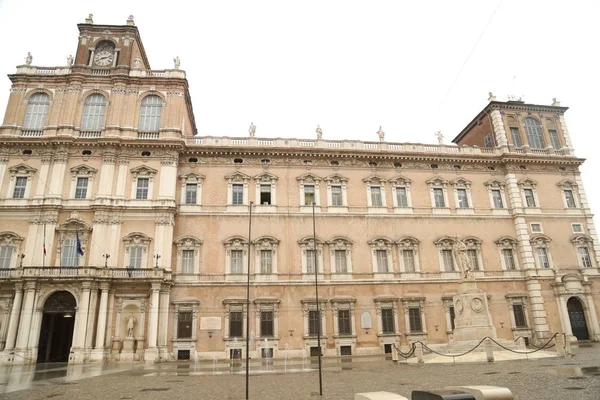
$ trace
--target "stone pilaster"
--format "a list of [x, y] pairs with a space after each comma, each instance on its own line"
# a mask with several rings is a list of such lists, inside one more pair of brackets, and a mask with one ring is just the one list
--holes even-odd
[[494, 132], [496, 144], [499, 147], [507, 147], [508, 145], [507, 134], [504, 126], [504, 122], [501, 114], [499, 110], [493, 110], [490, 114], [490, 116]]

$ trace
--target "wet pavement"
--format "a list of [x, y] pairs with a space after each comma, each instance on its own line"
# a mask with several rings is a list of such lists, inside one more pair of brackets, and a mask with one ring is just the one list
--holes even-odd
[[[354, 393], [370, 391], [387, 391], [400, 394], [409, 398], [412, 390], [440, 389], [447, 386], [488, 385], [508, 387], [519, 400], [548, 400], [568, 398], [586, 400], [600, 400], [600, 343], [587, 348], [573, 349], [574, 357], [484, 363], [446, 364], [396, 364], [382, 358], [352, 358], [344, 360], [327, 360], [323, 374], [323, 399], [353, 399]], [[48, 364], [33, 366], [0, 367], [0, 399], [14, 400], [71, 399], [178, 399], [220, 399], [233, 400], [245, 398], [245, 374], [239, 363], [209, 362], [204, 363], [124, 364], [89, 365], [68, 367], [64, 364]], [[312, 363], [302, 360], [290, 361], [283, 366], [254, 364], [250, 378], [250, 399], [269, 400], [318, 398], [318, 375]]]

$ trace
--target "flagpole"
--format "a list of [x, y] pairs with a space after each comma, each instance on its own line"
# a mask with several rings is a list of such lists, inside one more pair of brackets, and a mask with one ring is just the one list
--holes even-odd
[[46, 225], [44, 222], [43, 241], [43, 267], [45, 267], [46, 249], [45, 243], [46, 239]]

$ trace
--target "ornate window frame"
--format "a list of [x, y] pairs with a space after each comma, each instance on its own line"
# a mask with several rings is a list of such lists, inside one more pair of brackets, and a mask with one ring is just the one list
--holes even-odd
[[21, 259], [16, 255], [23, 253], [21, 246], [24, 240], [25, 239], [14, 232], [10, 231], [4, 231], [0, 233], [0, 247], [6, 247], [9, 254], [10, 259], [9, 260], [8, 269], [12, 269], [16, 268], [20, 265]]
[[[269, 349], [274, 347], [272, 341], [276, 341], [280, 339], [279, 330], [279, 311], [280, 299], [273, 297], [260, 297], [253, 300], [255, 315], [255, 324], [256, 330], [255, 335], [257, 347], [257, 351], [260, 351], [259, 348], [264, 345], [265, 340], [272, 342], [268, 345]], [[261, 311], [273, 312], [273, 336], [264, 336], [263, 332], [261, 332]]]
[[[247, 239], [240, 236], [234, 236], [223, 241], [225, 249], [225, 265], [224, 272], [227, 280], [240, 281], [245, 280], [248, 272], [248, 244]], [[231, 252], [235, 250], [242, 251], [242, 271], [235, 274], [231, 272]]]
[[[366, 187], [367, 202], [367, 206], [370, 212], [387, 212], [386, 185], [386, 179], [376, 175], [372, 175], [368, 177], [363, 179]], [[380, 188], [381, 205], [373, 205], [371, 192], [374, 187]]]
[[[569, 180], [563, 180], [559, 182], [558, 181], [557, 185], [561, 190], [561, 196], [563, 201], [563, 205], [565, 209], [569, 211], [578, 210], [581, 208], [581, 200], [579, 194], [579, 189], [577, 183], [573, 181]], [[573, 197], [574, 207], [569, 207], [565, 193], [567, 190], [571, 191]]]
[[[404, 314], [404, 319], [406, 331], [405, 334], [409, 342], [421, 341], [425, 341], [427, 338], [427, 330], [425, 314], [425, 297], [405, 297], [401, 298], [402, 306]], [[412, 308], [419, 308], [421, 312], [420, 315], [422, 331], [411, 331], [409, 311]]]
[[[353, 242], [349, 238], [340, 236], [334, 238], [327, 243], [329, 247], [330, 262], [330, 266], [332, 279], [350, 279], [353, 272], [352, 259], [352, 250]], [[336, 267], [336, 251], [345, 251], [346, 257], [346, 272], [337, 272]]]
[[[531, 237], [530, 242], [532, 247], [536, 268], [539, 270], [550, 270], [554, 269], [554, 265], [550, 249], [550, 244], [551, 240], [548, 236], [541, 234], [536, 234]], [[545, 248], [548, 261], [548, 267], [545, 267], [540, 264], [538, 249], [540, 248]]]
[[[193, 206], [202, 204], [202, 188], [204, 179], [206, 178], [205, 175], [189, 172], [189, 173], [178, 175], [181, 182], [181, 187], [180, 206]], [[192, 204], [193, 203], [186, 203], [187, 191], [187, 184], [197, 184], [196, 195], [196, 202]]]
[[[161, 130], [162, 116], [166, 103], [163, 97], [156, 92], [150, 92], [143, 96], [139, 101], [138, 124], [137, 124], [139, 132], [158, 132]], [[151, 114], [147, 112], [143, 115], [141, 111], [145, 108], [154, 112]], [[156, 118], [158, 119], [157, 123], [153, 123], [148, 118]], [[156, 126], [150, 126], [152, 125], [158, 125]]]
[[[372, 271], [375, 277], [379, 279], [385, 279], [389, 277], [393, 277], [394, 272], [393, 255], [392, 248], [393, 250], [394, 241], [386, 237], [377, 237], [367, 242], [371, 249]], [[378, 267], [377, 254], [378, 250], [386, 251], [387, 257], [387, 271], [380, 272]]]
[[[93, 187], [94, 178], [97, 172], [95, 168], [82, 164], [77, 166], [69, 169], [72, 176], [70, 194], [70, 198], [78, 200], [90, 199], [92, 198], [91, 194]], [[77, 182], [79, 178], [88, 178], [88, 183], [86, 191], [86, 196], [83, 198], [76, 198]]]
[[[501, 211], [503, 215], [507, 213], [508, 205], [506, 198], [505, 187], [505, 183], [497, 179], [493, 179], [488, 181], [484, 183], [487, 189], [491, 208], [493, 213]], [[503, 207], [500, 208], [495, 206], [494, 202], [493, 193], [495, 190], [499, 191]]]
[[[454, 180], [451, 183], [453, 187], [455, 206], [457, 213], [462, 214], [474, 214], [474, 206], [471, 193], [471, 181], [461, 177]], [[468, 202], [467, 207], [460, 207], [458, 192], [460, 190], [465, 190], [467, 202]]]
[[321, 199], [320, 196], [320, 186], [321, 178], [311, 173], [307, 173], [300, 176], [295, 179], [298, 181], [299, 189], [299, 204], [302, 211], [308, 212], [312, 212], [312, 205], [306, 205], [305, 202], [304, 185], [310, 185], [314, 186], [315, 190], [314, 197], [315, 206], [315, 210], [320, 210]]
[[[308, 272], [307, 251], [314, 250], [314, 240], [312, 236], [310, 237], [306, 237], [298, 241], [300, 247], [301, 253], [301, 273], [305, 279], [314, 279], [314, 272]], [[316, 257], [318, 272], [317, 270], [318, 275], [324, 274], [324, 264], [323, 249], [325, 242], [317, 237], [316, 240], [316, 248], [317, 250]]]
[[[10, 178], [8, 188], [8, 192], [6, 198], [13, 200], [25, 200], [30, 198], [32, 186], [33, 176], [38, 170], [22, 163], [9, 168]], [[19, 197], [15, 198], [14, 195], [15, 187], [17, 178], [27, 178], [27, 181], [23, 197]]]
[[[377, 296], [374, 300], [377, 318], [377, 336], [381, 338], [382, 337], [390, 337], [390, 336], [394, 338], [401, 335], [399, 328], [398, 313], [398, 308], [399, 298], [394, 296]], [[382, 309], [392, 309], [393, 314], [394, 326], [394, 333], [383, 333], [382, 313]]]
[[[228, 184], [227, 189], [227, 206], [228, 210], [239, 211], [240, 207], [247, 207], [249, 204], [249, 182], [251, 178], [250, 176], [241, 172], [237, 171], [236, 172], [226, 175], [225, 178]], [[243, 199], [242, 204], [233, 204], [233, 184], [239, 184], [243, 185]]]
[[54, 265], [61, 266], [62, 264], [62, 257], [63, 245], [66, 239], [75, 239], [78, 233], [79, 238], [84, 255], [82, 256], [78, 255], [77, 257], [78, 265], [86, 265], [86, 258], [89, 254], [88, 249], [88, 242], [92, 232], [92, 228], [83, 220], [77, 212], [72, 212], [70, 216], [66, 219], [64, 223], [58, 225], [56, 229], [58, 236], [56, 256]]
[[[418, 274], [422, 271], [420, 270], [419, 253], [419, 247], [420, 241], [414, 237], [410, 236], [406, 236], [396, 241], [396, 243], [398, 250], [398, 255], [400, 270], [401, 274]], [[414, 271], [407, 271], [404, 258], [404, 251], [412, 251], [413, 255]]]
[[[531, 179], [524, 179], [517, 182], [520, 189], [523, 207], [526, 213], [540, 213], [540, 203], [537, 192], [536, 188], [537, 186], [537, 182]], [[525, 192], [526, 189], [531, 189], [532, 193], [535, 204], [534, 206], [530, 206], [527, 204], [527, 200]]]
[[[261, 211], [266, 211], [266, 208], [270, 208], [277, 205], [277, 182], [279, 178], [276, 176], [267, 172], [264, 172], [256, 175], [252, 178], [255, 182], [255, 204], [261, 207]], [[271, 200], [270, 204], [261, 204], [261, 185], [270, 185]]]
[[[155, 169], [148, 167], [144, 165], [139, 166], [131, 169], [130, 172], [132, 176], [132, 180], [131, 191], [130, 199], [140, 201], [149, 200], [153, 200], [153, 189], [154, 179], [158, 171]], [[148, 194], [146, 199], [137, 199], [136, 195], [138, 186], [138, 178], [148, 178], [149, 182], [148, 189]]]
[[[324, 181], [326, 185], [327, 195], [327, 199], [328, 211], [333, 212], [348, 212], [347, 190], [348, 178], [336, 173], [325, 178], [324, 177]], [[342, 205], [333, 205], [332, 186], [337, 186], [341, 187]]]
[[[278, 248], [280, 241], [272, 236], [263, 236], [253, 240], [254, 252], [255, 256], [254, 263], [254, 275], [256, 280], [265, 280], [267, 281], [276, 280], [278, 275]], [[263, 273], [261, 266], [261, 253], [263, 250], [267, 250], [271, 251], [271, 273]]]
[[[453, 326], [456, 323], [452, 321], [452, 314], [451, 309], [454, 309], [454, 296], [450, 295], [446, 295], [442, 297], [442, 301], [444, 309], [446, 328], [446, 332], [449, 336], [449, 339], [453, 337], [454, 330]], [[456, 311], [454, 311], [455, 317], [456, 319]]]
[[150, 268], [148, 256], [152, 239], [147, 235], [141, 232], [131, 232], [122, 239], [124, 246], [123, 265], [128, 269], [134, 268], [130, 264], [130, 248], [133, 246], [138, 246], [142, 248], [141, 268]]
[[[594, 244], [593, 240], [590, 236], [582, 234], [572, 236], [571, 243], [573, 244], [577, 259], [578, 263], [577, 264], [579, 268], [586, 269], [597, 268], [598, 266], [596, 260], [594, 249]], [[590, 265], [586, 266], [579, 252], [579, 248], [583, 248], [587, 249], [587, 254], [589, 258]]]
[[43, 89], [38, 89], [31, 92], [27, 95], [26, 108], [23, 121], [22, 130], [25, 131], [42, 132], [46, 125], [50, 109], [53, 103], [52, 93]]
[[[518, 240], [512, 237], [507, 236], [503, 236], [498, 239], [494, 242], [497, 246], [500, 259], [501, 263], [501, 267], [503, 271], [516, 271], [521, 269], [520, 266], [518, 254]], [[506, 249], [512, 250], [512, 256], [515, 267], [514, 269], [509, 269], [509, 267], [506, 263], [503, 252], [503, 250], [508, 250]]]
[[[333, 316], [333, 336], [337, 343], [337, 339], [351, 338], [356, 338], [357, 334], [356, 325], [355, 307], [356, 299], [352, 297], [337, 297], [330, 300]], [[339, 329], [339, 318], [338, 310], [350, 310], [350, 323], [351, 332], [348, 334], [340, 334]]]
[[[413, 213], [413, 208], [411, 192], [411, 185], [412, 181], [408, 178], [400, 175], [392, 179], [388, 180], [391, 186], [392, 194], [392, 202], [394, 209], [395, 213]], [[405, 188], [407, 204], [406, 206], [402, 206], [398, 204], [398, 192], [397, 192], [399, 188]]]
[[[309, 311], [316, 311], [317, 307], [317, 303], [315, 298], [305, 298], [300, 301], [301, 303], [303, 315], [304, 325], [303, 337], [305, 340], [310, 339], [314, 339], [316, 344], [317, 335], [309, 335]], [[321, 320], [321, 339], [327, 339], [326, 326], [326, 314], [328, 299], [320, 297], [319, 300], [319, 308]], [[326, 344], [322, 342], [323, 349]]]
[[[174, 352], [176, 355], [178, 350], [191, 350], [190, 353], [194, 351], [197, 339], [198, 323], [198, 308], [200, 304], [200, 301], [196, 299], [184, 299], [180, 300], [175, 300], [171, 302], [173, 309], [173, 329], [172, 333]], [[192, 312], [192, 317], [191, 338], [179, 338], [178, 333], [178, 320], [180, 312]]]
[[[437, 239], [434, 243], [438, 250], [439, 271], [442, 273], [450, 273], [457, 274], [460, 272], [457, 266], [457, 261], [454, 252], [454, 247], [455, 239], [448, 236], [444, 236]], [[446, 271], [444, 261], [443, 250], [450, 250], [452, 253], [453, 271]]]
[[[224, 323], [223, 340], [227, 342], [231, 341], [233, 342], [237, 342], [237, 348], [241, 348], [245, 347], [245, 346], [240, 339], [245, 339], [247, 318], [246, 317], [247, 310], [245, 298], [227, 298], [222, 301], [224, 309]], [[239, 337], [231, 337], [230, 332], [230, 312], [242, 312], [242, 335]], [[231, 346], [227, 346], [228, 348]]]
[[[105, 92], [98, 90], [91, 90], [85, 94], [81, 102], [82, 104], [80, 124], [80, 132], [100, 132], [106, 128], [106, 121], [107, 111], [110, 104]], [[102, 98], [102, 101], [94, 102], [90, 99], [99, 99]], [[95, 112], [94, 109], [102, 110], [100, 112]], [[99, 120], [95, 121], [93, 120], [99, 118]]]
[[[200, 265], [201, 261], [200, 252], [203, 241], [195, 236], [189, 235], [185, 235], [179, 237], [174, 243], [177, 248], [177, 260], [176, 258], [177, 266], [177, 275], [196, 275], [200, 273]], [[183, 251], [185, 250], [194, 252], [194, 257], [192, 271], [191, 273], [187, 273], [183, 272]]]
[[466, 244], [467, 250], [475, 250], [477, 255], [478, 269], [475, 269], [475, 266], [471, 265], [472, 270], [470, 271], [475, 274], [479, 272], [483, 273], [484, 269], [484, 266], [482, 254], [482, 240], [473, 236], [469, 236], [461, 240]]
[[[441, 177], [434, 177], [434, 178], [427, 180], [426, 183], [428, 186], [430, 194], [430, 198], [432, 210], [433, 213], [442, 214], [449, 214], [450, 210], [448, 198], [448, 188], [449, 182]], [[444, 202], [444, 207], [437, 207], [435, 200], [434, 189], [441, 189], [443, 194]]]
[[[528, 298], [527, 294], [510, 294], [510, 293], [505, 296], [509, 309], [509, 313], [511, 324], [511, 329], [513, 333], [513, 336], [515, 339], [520, 336], [527, 337], [531, 340], [532, 338], [531, 321], [528, 310]], [[526, 326], [522, 327], [517, 327], [514, 312], [514, 305], [521, 305], [523, 309], [523, 312]]]

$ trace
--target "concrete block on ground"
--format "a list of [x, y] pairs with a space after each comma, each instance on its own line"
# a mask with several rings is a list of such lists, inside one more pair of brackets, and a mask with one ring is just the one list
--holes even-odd
[[354, 400], [408, 400], [407, 398], [394, 393], [381, 391], [379, 392], [374, 392], [358, 393], [354, 395]]
[[483, 385], [481, 386], [463, 386], [449, 387], [449, 389], [456, 389], [474, 395], [476, 400], [514, 400], [514, 396], [511, 391], [507, 388], [494, 386], [487, 386]]

